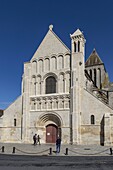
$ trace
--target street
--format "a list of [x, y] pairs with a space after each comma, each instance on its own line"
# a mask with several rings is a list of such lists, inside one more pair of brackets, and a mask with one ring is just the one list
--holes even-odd
[[113, 168], [113, 157], [111, 156], [31, 156], [13, 155], [7, 155], [1, 154], [0, 157], [0, 170], [22, 170], [65, 170], [73, 170], [71, 169], [80, 170], [112, 170]]

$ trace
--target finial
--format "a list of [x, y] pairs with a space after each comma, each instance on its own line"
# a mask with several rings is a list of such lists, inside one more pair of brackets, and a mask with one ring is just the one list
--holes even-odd
[[51, 31], [53, 29], [53, 25], [50, 25], [49, 28]]
[[97, 52], [96, 51], [95, 47], [93, 50], [93, 53]]

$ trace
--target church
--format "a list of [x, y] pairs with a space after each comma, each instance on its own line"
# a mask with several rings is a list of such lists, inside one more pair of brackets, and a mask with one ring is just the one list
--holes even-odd
[[24, 63], [24, 69], [22, 77], [22, 81], [21, 94], [9, 107], [4, 110], [3, 114], [0, 118], [0, 142], [21, 143], [32, 143], [33, 135], [36, 134], [40, 135], [41, 139], [41, 143], [55, 143], [58, 135], [60, 136], [63, 144], [90, 145], [90, 144], [105, 145], [113, 145], [113, 83], [109, 82], [109, 77], [104, 65], [95, 48], [85, 62], [85, 45], [86, 41], [82, 32], [78, 29], [72, 34], [70, 36], [71, 49], [69, 49], [55, 33], [53, 30], [53, 25], [50, 25], [47, 33], [36, 51], [30, 61]]

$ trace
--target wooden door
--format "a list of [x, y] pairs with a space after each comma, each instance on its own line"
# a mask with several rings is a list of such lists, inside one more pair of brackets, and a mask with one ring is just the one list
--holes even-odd
[[47, 126], [46, 127], [46, 143], [55, 143], [56, 141], [57, 136], [58, 132], [58, 130], [57, 126], [56, 126], [52, 124], [51, 124]]

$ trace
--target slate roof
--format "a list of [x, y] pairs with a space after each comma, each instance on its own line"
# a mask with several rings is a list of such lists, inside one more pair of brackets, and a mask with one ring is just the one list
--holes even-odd
[[87, 60], [85, 64], [86, 67], [89, 66], [97, 65], [102, 64], [104, 64], [100, 58], [96, 51], [96, 50], [95, 48]]

